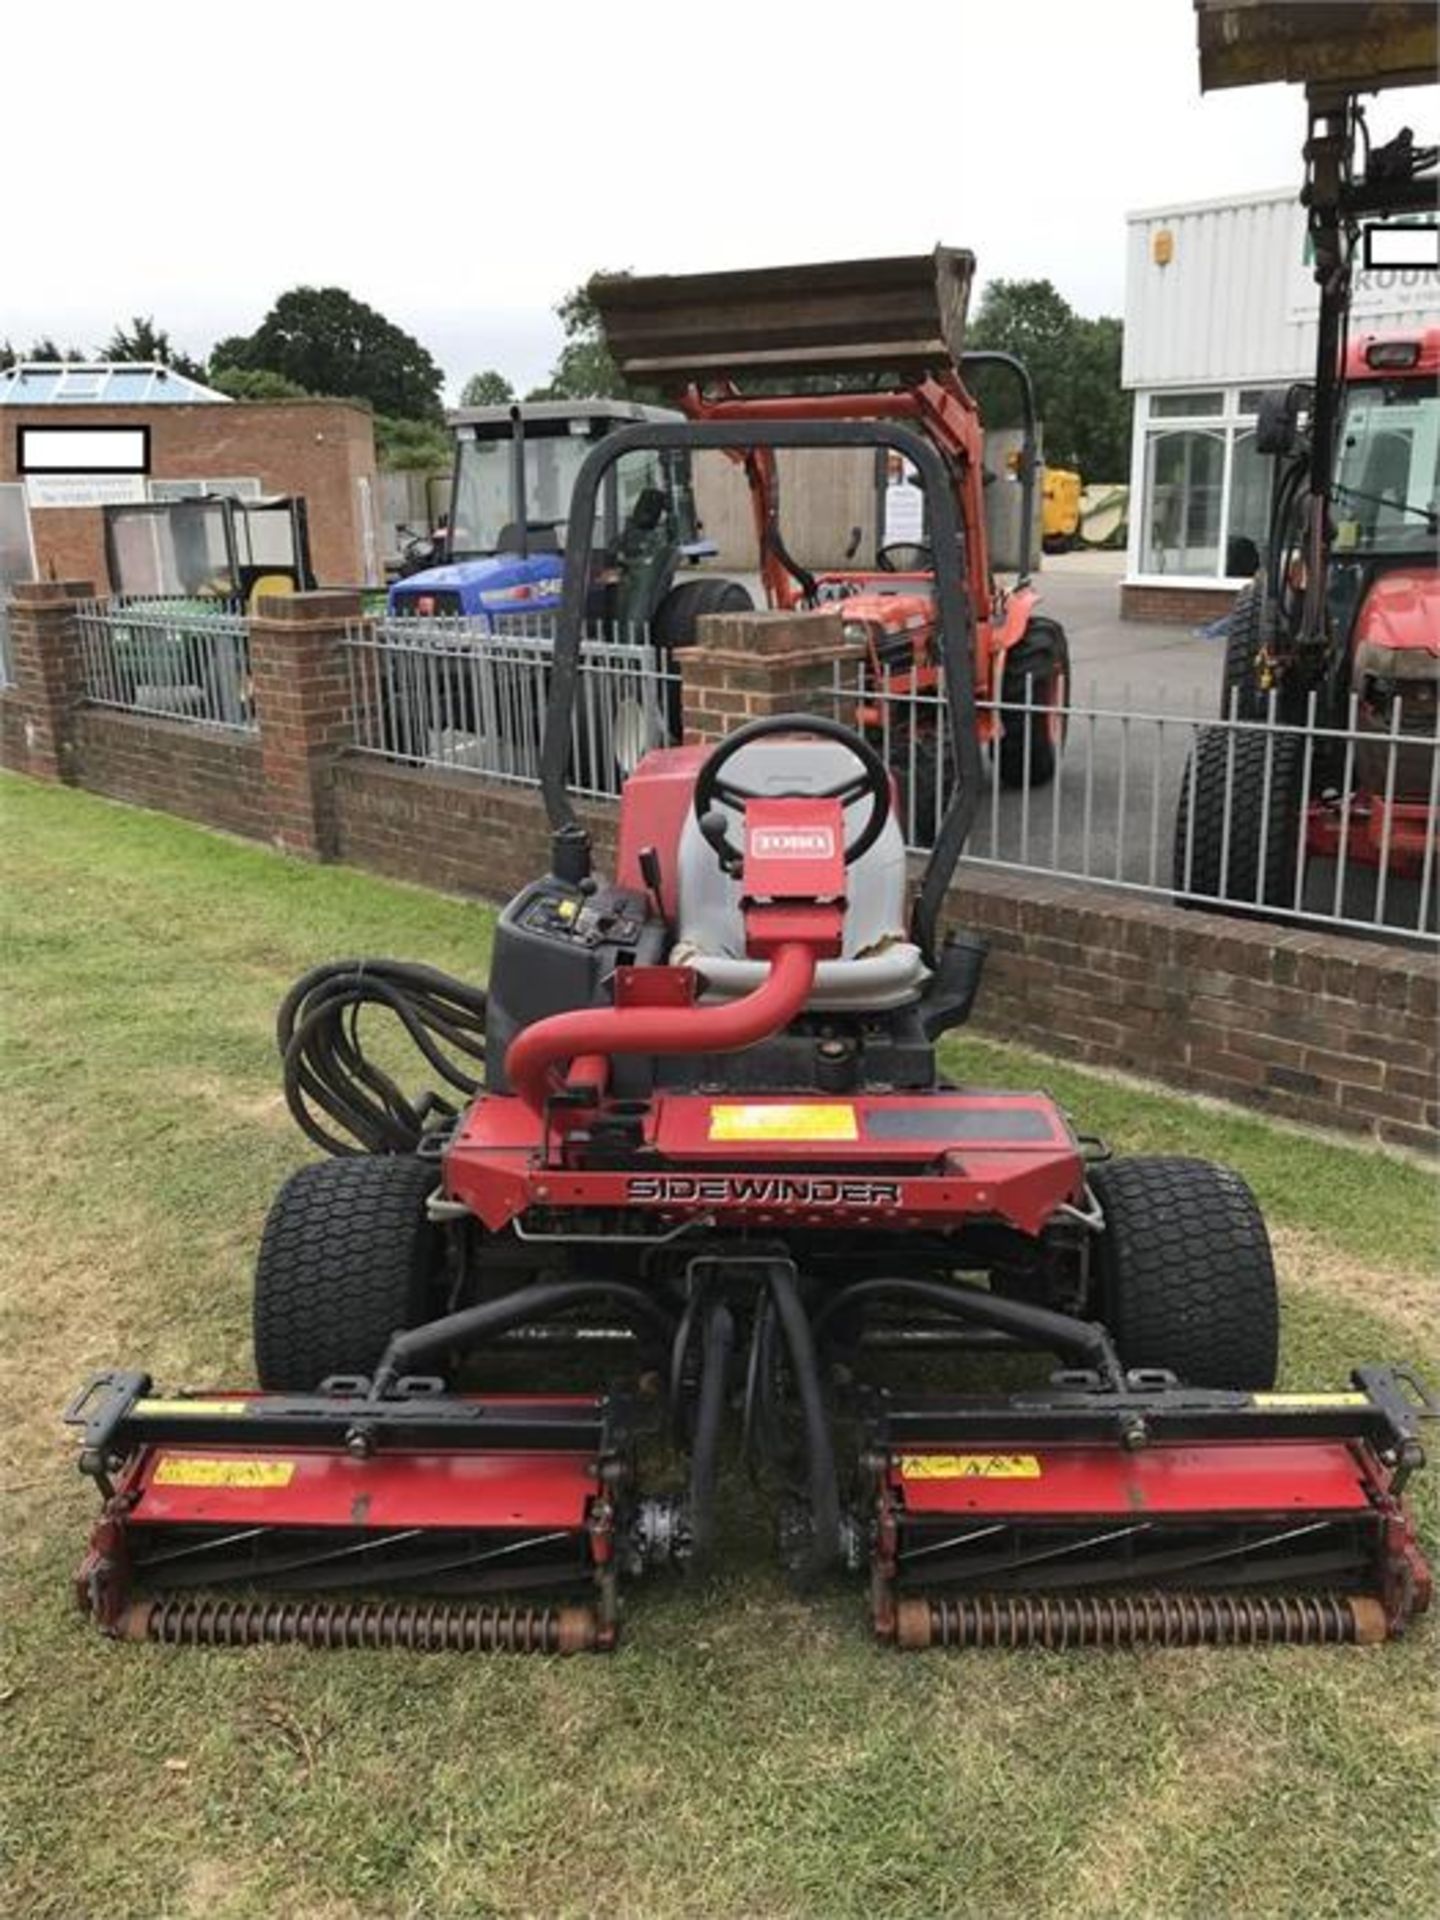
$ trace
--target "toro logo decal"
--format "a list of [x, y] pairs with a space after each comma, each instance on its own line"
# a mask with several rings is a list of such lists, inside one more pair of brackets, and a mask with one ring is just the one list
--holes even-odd
[[835, 843], [833, 831], [829, 827], [799, 828], [755, 827], [749, 833], [749, 853], [753, 859], [829, 860], [834, 857]]

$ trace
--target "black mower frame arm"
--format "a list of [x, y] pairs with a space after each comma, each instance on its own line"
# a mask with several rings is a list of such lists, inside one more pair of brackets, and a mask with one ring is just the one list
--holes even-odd
[[577, 474], [571, 497], [562, 587], [541, 759], [541, 787], [552, 836], [552, 866], [557, 877], [578, 881], [590, 872], [590, 837], [574, 812], [566, 787], [590, 561], [590, 532], [606, 475], [627, 453], [638, 451], [705, 450], [878, 448], [899, 453], [919, 474], [926, 496], [935, 563], [934, 586], [956, 779], [921, 881], [912, 916], [911, 936], [930, 965], [938, 959], [940, 922], [947, 891], [974, 820], [982, 784], [975, 703], [973, 610], [964, 586], [964, 542], [951, 481], [937, 448], [922, 434], [897, 422], [860, 420], [798, 421], [639, 422], [610, 432], [595, 444]]

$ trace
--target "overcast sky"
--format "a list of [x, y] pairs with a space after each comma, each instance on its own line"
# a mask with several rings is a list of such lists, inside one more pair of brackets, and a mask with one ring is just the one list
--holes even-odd
[[[62, 21], [36, 5], [11, 9], [0, 47], [10, 178], [0, 236], [0, 333], [23, 349], [40, 332], [92, 350], [120, 317], [147, 313], [197, 357], [220, 335], [254, 329], [277, 293], [296, 284], [341, 284], [417, 335], [445, 367], [452, 397], [468, 373], [495, 364], [522, 389], [543, 379], [559, 341], [552, 302], [596, 268], [675, 271], [926, 250], [938, 241], [972, 247], [984, 278], [1048, 276], [1082, 313], [1122, 311], [1125, 211], [1298, 182], [1305, 115], [1298, 87], [1199, 96], [1191, 0], [870, 0], [721, 0], [709, 6], [648, 0], [404, 6], [249, 0], [237, 9], [154, 0], [140, 12], [69, 0]], [[1434, 94], [1380, 100], [1371, 121], [1384, 134], [1405, 118], [1434, 127]]]

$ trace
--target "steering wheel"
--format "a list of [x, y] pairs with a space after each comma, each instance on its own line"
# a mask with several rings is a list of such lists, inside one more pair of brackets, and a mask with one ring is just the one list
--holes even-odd
[[[855, 840], [845, 843], [844, 862], [849, 867], [874, 845], [891, 816], [891, 777], [883, 759], [859, 734], [835, 720], [809, 715], [777, 715], [754, 720], [730, 735], [707, 757], [697, 776], [693, 798], [694, 813], [701, 831], [726, 873], [736, 874], [742, 866], [743, 854], [730, 837], [721, 806], [741, 811], [747, 800], [781, 798], [838, 800], [846, 811], [868, 798], [871, 808]], [[798, 733], [842, 745], [859, 763], [860, 771], [820, 792], [797, 788], [757, 793], [722, 777], [722, 770], [739, 750], [761, 739]]]

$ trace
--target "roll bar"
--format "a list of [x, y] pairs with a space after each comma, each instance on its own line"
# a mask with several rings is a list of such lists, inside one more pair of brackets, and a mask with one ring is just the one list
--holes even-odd
[[930, 964], [937, 958], [939, 921], [945, 895], [972, 825], [982, 787], [975, 704], [973, 612], [964, 587], [963, 536], [950, 477], [935, 447], [920, 433], [891, 421], [827, 421], [638, 423], [615, 430], [596, 444], [577, 473], [570, 504], [564, 571], [542, 751], [541, 786], [552, 835], [552, 865], [557, 877], [578, 881], [590, 873], [590, 837], [573, 810], [565, 784], [578, 682], [583, 621], [589, 584], [590, 537], [601, 486], [608, 471], [630, 451], [705, 450], [882, 448], [900, 453], [920, 474], [928, 501], [935, 564], [934, 591], [940, 621], [941, 655], [957, 777], [927, 862], [912, 917], [912, 936]]
[[1038, 468], [1038, 422], [1033, 382], [1027, 365], [1016, 356], [1001, 350], [976, 349], [964, 351], [959, 363], [962, 376], [971, 368], [992, 366], [1004, 369], [1014, 376], [1020, 391], [1022, 413], [1021, 478], [1022, 492], [1020, 559], [1016, 585], [1025, 585], [1030, 577], [1029, 561], [1035, 517], [1035, 493]]

